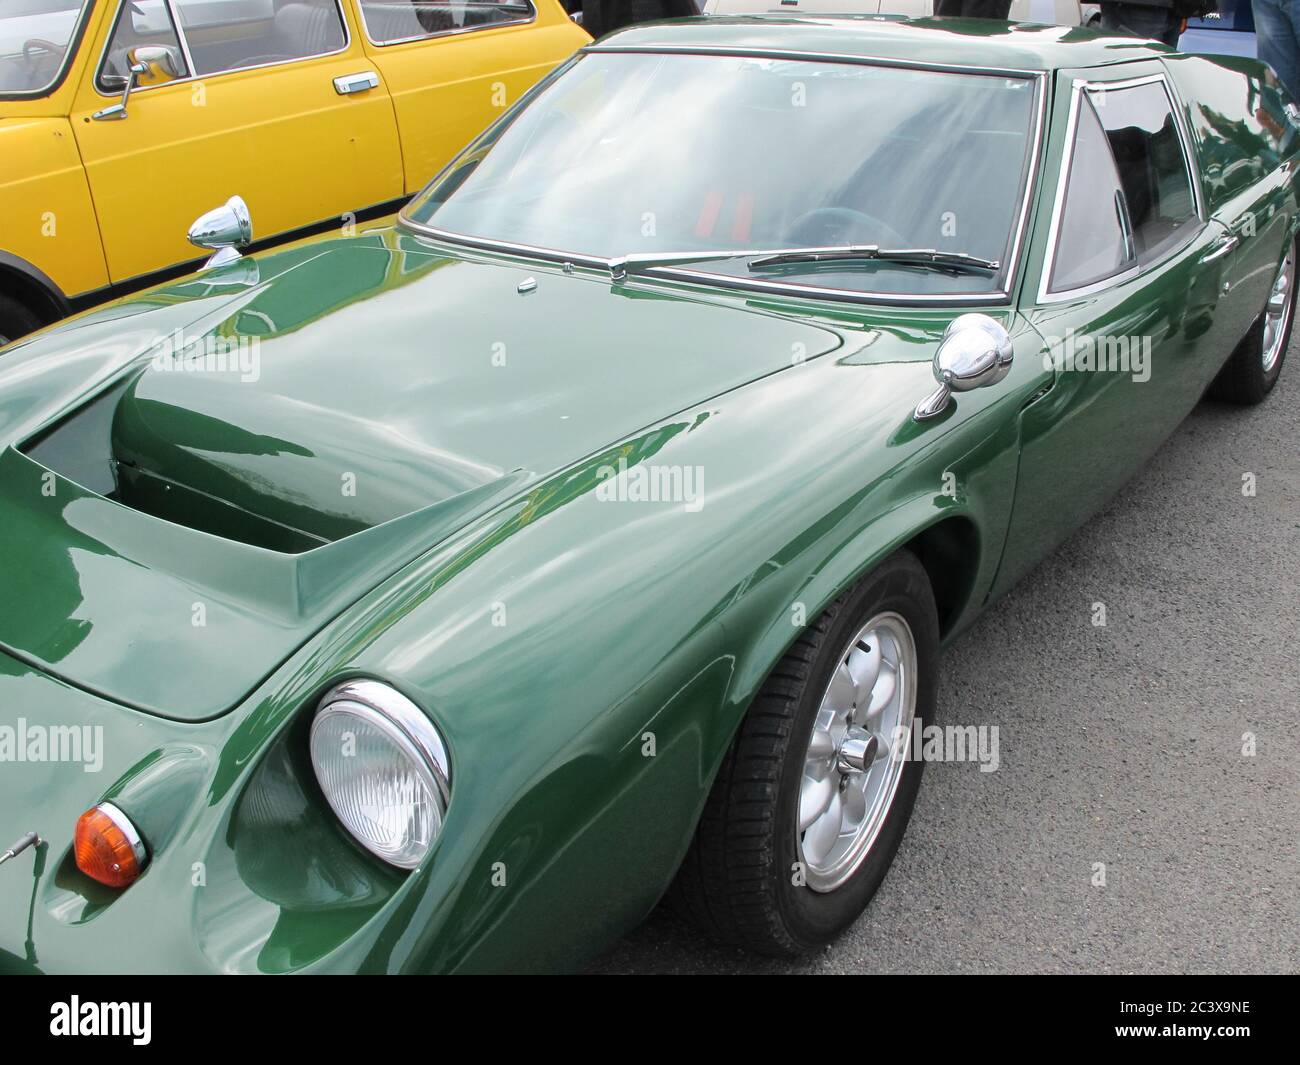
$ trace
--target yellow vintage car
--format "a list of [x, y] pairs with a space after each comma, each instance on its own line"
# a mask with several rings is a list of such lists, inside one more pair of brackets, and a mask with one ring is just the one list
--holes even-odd
[[320, 224], [347, 224], [358, 216], [394, 208], [424, 185], [462, 146], [544, 75], [590, 39], [555, 0], [4, 0], [0, 7], [0, 344], [72, 311], [183, 269], [197, 258], [185, 235], [196, 214], [237, 194], [247, 202], [261, 238], [281, 239]]

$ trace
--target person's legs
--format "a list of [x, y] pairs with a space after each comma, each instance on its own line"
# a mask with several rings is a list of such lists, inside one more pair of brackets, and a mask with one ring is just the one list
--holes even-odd
[[1176, 46], [1181, 22], [1169, 8], [1123, 3], [1101, 3], [1102, 27], [1105, 31], [1158, 40], [1171, 46]]
[[967, 17], [1004, 20], [1008, 18], [1012, 0], [965, 0], [963, 7], [963, 14]]
[[1009, 14], [1012, 0], [937, 0], [935, 7], [935, 14], [941, 16], [952, 16], [1006, 20]]
[[1258, 58], [1272, 67], [1279, 79], [1293, 97], [1300, 97], [1300, 4], [1296, 0], [1252, 0], [1256, 29]]

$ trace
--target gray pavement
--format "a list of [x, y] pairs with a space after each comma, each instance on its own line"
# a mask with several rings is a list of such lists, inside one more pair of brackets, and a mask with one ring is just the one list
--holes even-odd
[[[662, 909], [592, 966], [596, 972], [1159, 972], [1300, 972], [1300, 355], [1294, 343], [1278, 386], [1263, 406], [1249, 410], [1203, 402], [1122, 494], [979, 621], [946, 656], [941, 698], [943, 722], [999, 725], [1001, 769], [982, 774], [974, 764], [929, 764], [908, 834], [885, 883], [862, 919], [833, 946], [797, 964], [777, 963], [711, 944]], [[1092, 603], [1106, 603], [1107, 627], [1092, 625]], [[1256, 475], [1256, 496], [1242, 496], [1242, 474]], [[1242, 755], [1244, 733], [1255, 735], [1255, 756]], [[1094, 886], [1094, 863], [1105, 863], [1105, 887]]]

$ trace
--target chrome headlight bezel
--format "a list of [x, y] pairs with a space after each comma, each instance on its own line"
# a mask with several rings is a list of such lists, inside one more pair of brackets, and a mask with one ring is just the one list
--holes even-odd
[[[368, 851], [388, 864], [403, 869], [414, 869], [420, 864], [440, 835], [450, 801], [451, 785], [451, 766], [445, 742], [433, 722], [415, 703], [391, 686], [380, 681], [356, 679], [333, 686], [318, 703], [309, 733], [309, 757], [321, 792], [345, 831]], [[341, 809], [322, 774], [315, 741], [322, 725], [340, 716], [352, 717], [379, 731], [426, 782], [437, 818], [430, 839], [419, 853], [400, 857], [389, 853], [352, 823], [346, 810]]]

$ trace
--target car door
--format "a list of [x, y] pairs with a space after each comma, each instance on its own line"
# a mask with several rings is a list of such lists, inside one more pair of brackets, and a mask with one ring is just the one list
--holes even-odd
[[997, 590], [1003, 590], [1102, 507], [1147, 460], [1197, 402], [1206, 384], [1206, 366], [1220, 364], [1230, 347], [1230, 325], [1220, 311], [1226, 230], [1207, 217], [1186, 134], [1164, 73], [1158, 70], [1094, 81], [1066, 73], [1058, 85], [1055, 147], [1048, 160], [1059, 160], [1059, 182], [1046, 182], [1036, 228], [1038, 275], [1022, 298], [1022, 310], [1044, 341], [1044, 360], [1056, 371], [1052, 386], [1022, 411], [1022, 453], [1015, 506]]
[[[1229, 293], [1225, 294], [1223, 312], [1234, 336], [1244, 336], [1262, 311], [1286, 247], [1295, 235], [1297, 224], [1295, 176], [1290, 158], [1300, 138], [1296, 125], [1300, 111], [1289, 112], [1281, 86], [1257, 67], [1229, 59], [1178, 55], [1165, 60], [1177, 88], [1185, 85], [1194, 91], [1183, 93], [1194, 147], [1204, 179], [1205, 197], [1212, 217], [1230, 233], [1221, 247]], [[1207, 382], [1220, 367], [1207, 366]]]
[[[101, 227], [110, 276], [117, 283], [196, 257], [185, 237], [189, 224], [200, 214], [238, 193], [248, 202], [257, 239], [281, 234], [402, 196], [401, 158], [390, 100], [337, 0], [117, 0], [117, 12], [106, 24], [74, 106], [73, 123]], [[132, 56], [150, 59], [128, 100], [125, 117], [115, 117], [110, 105], [120, 100]]]
[[356, 0], [365, 36], [367, 53], [388, 86], [397, 120], [404, 158], [406, 193], [413, 194], [424, 186], [453, 156], [543, 76], [591, 39], [566, 14], [556, 0]]

